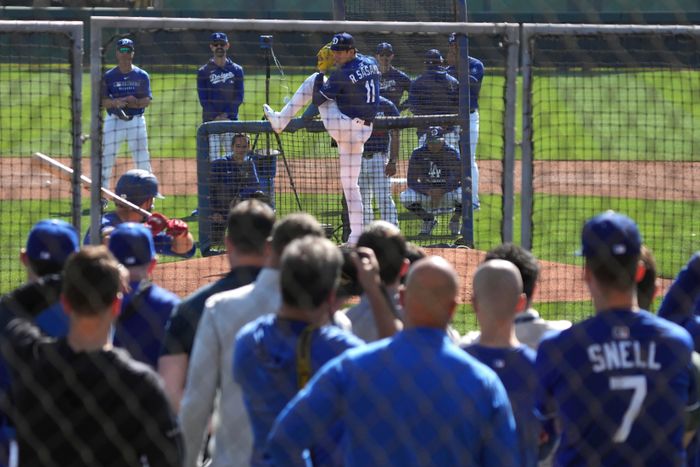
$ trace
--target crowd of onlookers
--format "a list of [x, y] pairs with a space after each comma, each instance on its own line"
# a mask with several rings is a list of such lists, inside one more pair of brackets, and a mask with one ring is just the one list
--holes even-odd
[[[450, 325], [458, 306], [459, 275], [442, 257], [429, 256], [405, 240], [396, 226], [380, 220], [369, 224], [354, 247], [344, 251], [325, 238], [325, 231], [314, 217], [300, 212], [277, 219], [268, 204], [249, 199], [234, 206], [227, 217], [226, 243], [230, 272], [182, 300], [148, 280], [157, 260], [152, 232], [145, 224], [124, 222], [113, 228], [103, 246], [79, 246], [77, 231], [61, 220], [42, 220], [32, 228], [20, 257], [29, 275], [26, 283], [0, 300], [3, 463], [10, 465], [277, 465], [608, 465], [696, 465], [699, 401], [697, 344], [700, 255], [694, 255], [666, 293], [656, 315], [647, 311], [656, 292], [655, 262], [634, 221], [610, 210], [586, 221], [581, 233], [583, 273], [596, 313], [580, 323], [543, 320], [532, 306], [540, 267], [531, 252], [509, 243], [491, 249], [473, 275], [471, 302], [480, 330], [461, 337]], [[353, 293], [360, 293], [359, 303], [345, 307]]]

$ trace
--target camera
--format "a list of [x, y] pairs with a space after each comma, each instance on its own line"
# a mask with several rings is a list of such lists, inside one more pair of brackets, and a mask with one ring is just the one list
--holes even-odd
[[347, 297], [352, 296], [358, 296], [362, 294], [363, 290], [358, 280], [356, 267], [352, 259], [351, 255], [355, 250], [354, 248], [345, 246], [338, 247], [342, 253], [343, 261], [341, 270], [340, 283], [337, 291], [338, 295]]
[[272, 48], [273, 36], [271, 35], [260, 35], [259, 38], [259, 44], [261, 49], [270, 49]]

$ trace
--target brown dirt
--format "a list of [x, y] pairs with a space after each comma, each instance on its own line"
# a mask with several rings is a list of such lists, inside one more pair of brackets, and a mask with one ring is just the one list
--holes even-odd
[[[535, 168], [534, 188], [536, 192], [560, 195], [597, 195], [648, 199], [693, 200], [700, 199], [700, 186], [687, 174], [700, 172], [700, 163], [622, 162], [536, 162]], [[32, 164], [29, 158], [3, 157], [0, 161], [0, 199], [45, 199], [71, 196], [68, 182]], [[156, 281], [182, 296], [189, 294], [200, 286], [213, 281], [229, 268], [224, 256], [219, 256], [165, 264], [156, 268]], [[538, 301], [576, 301], [588, 298], [579, 267], [542, 261], [543, 272], [538, 291]], [[340, 191], [337, 159], [287, 160], [297, 191], [309, 193], [330, 193]], [[153, 169], [160, 179], [162, 192], [167, 195], [196, 194], [196, 168], [194, 159], [152, 159]], [[468, 302], [470, 297], [471, 274], [483, 257], [483, 252], [465, 249], [429, 249], [429, 253], [443, 256], [454, 264], [462, 279], [461, 302]], [[480, 161], [481, 191], [493, 193], [500, 193], [501, 165], [499, 161]], [[279, 191], [290, 191], [289, 179], [280, 160], [276, 184]], [[129, 158], [120, 156], [115, 173], [122, 173], [132, 164]], [[517, 163], [515, 176], [516, 192], [520, 191], [521, 171]], [[403, 160], [398, 169], [397, 177], [405, 177], [407, 164]], [[90, 168], [87, 159], [83, 165], [83, 173], [89, 176]], [[69, 164], [69, 159], [59, 158], [62, 163]]]

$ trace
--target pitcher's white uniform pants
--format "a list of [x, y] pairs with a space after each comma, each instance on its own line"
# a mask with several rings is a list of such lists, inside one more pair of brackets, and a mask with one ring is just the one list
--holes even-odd
[[136, 169], [142, 169], [152, 172], [148, 150], [147, 135], [145, 120], [143, 115], [135, 116], [131, 121], [124, 121], [113, 115], [108, 114], [105, 120], [103, 130], [102, 186], [106, 188], [110, 186], [110, 180], [116, 160], [116, 154], [122, 143], [126, 140], [134, 162]]

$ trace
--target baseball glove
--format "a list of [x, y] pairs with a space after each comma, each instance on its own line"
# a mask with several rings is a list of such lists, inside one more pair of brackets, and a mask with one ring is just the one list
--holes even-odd
[[154, 212], [145, 222], [146, 226], [150, 228], [153, 235], [154, 236], [158, 234], [167, 228], [170, 221], [167, 217], [160, 213]]
[[133, 117], [126, 114], [125, 110], [122, 108], [116, 108], [115, 111], [115, 115], [121, 120], [126, 121], [130, 121], [134, 118]]
[[167, 222], [166, 233], [173, 237], [178, 237], [187, 235], [189, 231], [188, 228], [188, 224], [184, 221], [180, 219], [171, 219]]

